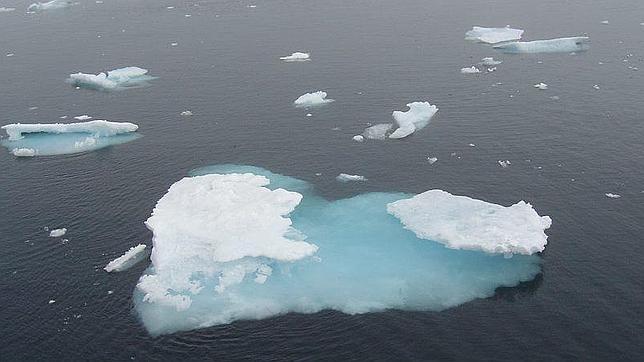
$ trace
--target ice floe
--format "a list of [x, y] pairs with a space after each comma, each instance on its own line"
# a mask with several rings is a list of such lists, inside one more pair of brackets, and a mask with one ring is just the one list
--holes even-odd
[[94, 121], [65, 124], [61, 123], [43, 124], [25, 124], [19, 123], [6, 125], [1, 127], [8, 134], [9, 138], [0, 141], [2, 145], [12, 151], [14, 155], [19, 157], [28, 156], [42, 156], [79, 153], [98, 149], [131, 141], [139, 137], [135, 132], [139, 128], [136, 124], [125, 122], [111, 122], [103, 120], [94, 120]]
[[493, 47], [506, 53], [545, 53], [568, 52], [576, 52], [588, 50], [590, 46], [590, 41], [588, 37], [583, 36], [581, 37], [573, 37], [561, 38], [523, 42], [510, 42], [494, 45]]
[[389, 138], [396, 139], [407, 137], [416, 131], [423, 128], [427, 125], [438, 109], [435, 105], [432, 105], [428, 102], [413, 102], [408, 104], [409, 110], [404, 112], [402, 111], [394, 111], [392, 115], [398, 127], [393, 133], [389, 135]]
[[15, 8], [7, 7], [0, 7], [0, 13], [10, 12], [15, 11]]
[[366, 128], [363, 133], [364, 138], [378, 140], [385, 140], [387, 134], [393, 127], [393, 123], [388, 123], [384, 124], [377, 124]]
[[502, 63], [502, 61], [496, 60], [492, 57], [484, 57], [486, 58], [482, 58], [480, 63], [479, 64], [489, 67], [498, 65]]
[[469, 67], [461, 68], [460, 73], [463, 74], [474, 74], [482, 72], [477, 68], [474, 66]]
[[353, 175], [344, 173], [340, 173], [336, 178], [337, 181], [345, 183], [348, 182], [360, 182], [367, 181], [367, 178], [361, 175]]
[[507, 26], [503, 28], [491, 28], [475, 26], [465, 34], [465, 40], [475, 41], [492, 44], [520, 39], [524, 31], [520, 29], [514, 29]]
[[[542, 250], [546, 240], [543, 231], [549, 224], [549, 218], [538, 216], [528, 204], [520, 203], [508, 208], [450, 194], [435, 195], [436, 190], [418, 197], [401, 193], [369, 193], [331, 201], [317, 195], [312, 186], [304, 181], [280, 175], [253, 166], [219, 165], [193, 171], [190, 178], [179, 180], [159, 201], [147, 223], [153, 234], [152, 264], [139, 280], [133, 296], [136, 311], [147, 330], [154, 335], [199, 328], [242, 320], [260, 319], [290, 313], [313, 313], [327, 309], [353, 314], [397, 309], [406, 310], [439, 311], [479, 298], [492, 296], [497, 288], [514, 286], [523, 281], [531, 281], [540, 271], [540, 256], [522, 255]], [[497, 253], [515, 253], [511, 259]], [[424, 238], [439, 233], [438, 240]], [[474, 250], [456, 250], [456, 246]]]
[[506, 168], [510, 166], [511, 164], [512, 163], [508, 160], [499, 160], [498, 163], [502, 168]]
[[182, 116], [192, 116], [193, 114], [193, 112], [189, 110], [185, 110], [187, 111], [183, 111], [179, 114]]
[[318, 91], [311, 93], [307, 93], [297, 98], [294, 102], [295, 105], [299, 107], [306, 107], [322, 105], [328, 103], [333, 102], [333, 99], [327, 99], [327, 93], [323, 91]]
[[428, 158], [427, 156], [427, 160], [430, 165], [433, 164], [438, 161], [438, 158], [437, 157], [433, 157], [429, 156]]
[[33, 3], [28, 7], [27, 12], [37, 12], [49, 10], [60, 9], [69, 7], [73, 5], [73, 2], [68, 0], [52, 0], [52, 1], [41, 3], [42, 2]]
[[547, 236], [544, 231], [551, 226], [551, 219], [547, 216], [539, 216], [530, 204], [521, 201], [511, 206], [507, 207], [463, 196], [456, 196], [441, 190], [430, 190], [411, 198], [390, 203], [387, 208], [388, 212], [400, 219], [403, 225], [421, 238], [439, 242], [452, 249], [472, 250], [502, 254], [523, 254], [528, 255], [543, 251], [547, 242]]
[[288, 62], [309, 61], [310, 59], [310, 53], [299, 52], [295, 52], [288, 56], [280, 57], [281, 60]]
[[77, 120], [84, 121], [92, 119], [94, 117], [92, 117], [88, 115], [82, 115], [78, 116], [72, 117]]
[[617, 198], [621, 198], [621, 195], [612, 193], [606, 193], [605, 195], [606, 197], [615, 199]]
[[125, 67], [96, 74], [76, 73], [70, 75], [67, 81], [75, 87], [99, 90], [116, 90], [139, 87], [146, 86], [150, 80], [156, 79], [147, 74], [149, 70], [137, 67]]
[[357, 142], [364, 142], [364, 136], [360, 135], [356, 135], [352, 137], [352, 141], [353, 140]]
[[541, 90], [545, 90], [548, 89], [548, 85], [542, 82], [534, 85], [533, 84], [534, 88], [536, 88]]
[[65, 235], [67, 231], [67, 228], [58, 228], [60, 229], [55, 229], [50, 231], [49, 237], [57, 238]]
[[145, 256], [146, 244], [140, 244], [131, 248], [121, 256], [109, 262], [104, 268], [105, 271], [110, 272], [118, 272], [126, 270], [142, 260]]

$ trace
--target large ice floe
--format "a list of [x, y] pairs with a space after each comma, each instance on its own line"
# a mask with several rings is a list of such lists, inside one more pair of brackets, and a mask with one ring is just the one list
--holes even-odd
[[335, 101], [332, 99], [327, 99], [327, 93], [323, 91], [315, 91], [317, 92], [303, 94], [294, 101], [294, 104], [298, 107], [305, 107], [318, 106]]
[[479, 298], [490, 297], [498, 287], [510, 287], [532, 279], [541, 271], [539, 254], [525, 255], [543, 250], [547, 219], [538, 215], [528, 204], [520, 203], [508, 208], [438, 191], [431, 191], [417, 196], [401, 193], [368, 193], [345, 199], [331, 201], [318, 196], [307, 182], [251, 166], [219, 165], [195, 170], [187, 177], [175, 183], [158, 202], [146, 224], [153, 234], [152, 264], [141, 277], [134, 292], [135, 308], [147, 330], [154, 335], [163, 334], [244, 320], [260, 319], [292, 312], [309, 313], [330, 309], [352, 314], [382, 311], [389, 309], [438, 311]]
[[392, 115], [398, 127], [393, 133], [389, 135], [389, 138], [396, 139], [407, 137], [416, 131], [416, 130], [424, 128], [438, 110], [436, 106], [432, 105], [428, 102], [413, 102], [408, 104], [409, 110], [404, 112], [402, 111], [394, 111]]
[[590, 38], [583, 36], [580, 37], [571, 37], [543, 40], [539, 40], [524, 42], [510, 42], [498, 44], [493, 46], [496, 49], [506, 53], [546, 53], [569, 52], [587, 51], [590, 47]]
[[69, 7], [73, 5], [73, 2], [68, 0], [52, 0], [52, 1], [41, 3], [42, 2], [33, 3], [28, 7], [27, 12], [38, 12], [42, 11], [60, 9]]
[[8, 135], [8, 139], [3, 139], [0, 143], [18, 157], [69, 154], [85, 152], [131, 141], [139, 137], [135, 132], [139, 128], [136, 124], [125, 122], [113, 122], [102, 120], [94, 120], [94, 121], [65, 124], [61, 123], [43, 124], [26, 124], [18, 123], [2, 126]]
[[69, 76], [67, 82], [76, 87], [98, 90], [117, 90], [147, 86], [149, 81], [155, 79], [155, 77], [148, 75], [148, 70], [137, 67], [125, 67], [96, 74], [76, 73]]
[[521, 39], [524, 30], [518, 29], [514, 29], [508, 26], [501, 28], [491, 28], [475, 26], [465, 34], [465, 39], [467, 40], [491, 44]]

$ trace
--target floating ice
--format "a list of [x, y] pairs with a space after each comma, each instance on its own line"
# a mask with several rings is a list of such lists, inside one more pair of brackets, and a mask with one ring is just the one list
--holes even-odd
[[367, 178], [363, 176], [359, 175], [353, 175], [344, 173], [340, 173], [336, 178], [337, 181], [346, 183], [346, 182], [367, 181]]
[[15, 11], [15, 8], [5, 7], [0, 7], [0, 13], [10, 12]]
[[588, 37], [569, 37], [567, 38], [561, 38], [545, 40], [541, 40], [526, 42], [511, 42], [494, 45], [494, 49], [498, 49], [506, 53], [544, 53], [567, 52], [576, 52], [588, 50], [590, 41]]
[[542, 82], [541, 83], [535, 84], [534, 87], [541, 90], [545, 90], [548, 89], [548, 85]]
[[289, 62], [305, 61], [309, 61], [310, 59], [310, 53], [299, 52], [295, 52], [288, 56], [280, 57], [281, 60]]
[[608, 25], [609, 23], [609, 21], [608, 20], [604, 20], [600, 22], [602, 23], [600, 24]]
[[295, 106], [304, 107], [315, 106], [324, 104], [329, 103], [335, 101], [332, 99], [327, 99], [327, 93], [322, 91], [318, 91], [311, 93], [307, 93], [297, 98], [294, 102]]
[[499, 160], [498, 163], [502, 168], [506, 168], [510, 166], [511, 164], [512, 163], [508, 160]]
[[67, 81], [71, 84], [76, 87], [98, 90], [116, 90], [146, 86], [150, 80], [156, 78], [148, 75], [147, 74], [149, 70], [137, 67], [126, 67], [96, 74], [88, 74], [82, 73], [70, 74]]
[[460, 69], [461, 74], [473, 74], [480, 73], [480, 70], [474, 66], [469, 67], [461, 68], [461, 71]]
[[193, 112], [189, 110], [185, 111], [183, 111], [179, 114], [182, 116], [192, 116], [193, 114]]
[[606, 197], [615, 199], [617, 198], [621, 198], [621, 195], [617, 194], [610, 193], [606, 193], [605, 195]]
[[118, 272], [123, 271], [128, 269], [140, 261], [144, 259], [146, 246], [145, 244], [140, 244], [131, 248], [125, 253], [121, 256], [109, 262], [104, 268], [105, 271], [110, 272]]
[[386, 139], [386, 134], [393, 128], [393, 124], [389, 123], [385, 124], [377, 124], [369, 127], [365, 129], [362, 135], [366, 138], [371, 139], [382, 140]]
[[49, 237], [58, 238], [56, 237], [61, 237], [66, 234], [67, 230], [66, 228], [62, 228], [58, 229], [55, 229], [50, 231]]
[[139, 128], [136, 124], [125, 122], [111, 122], [103, 120], [93, 120], [95, 121], [64, 124], [60, 123], [48, 124], [11, 124], [0, 127], [7, 132], [10, 138], [0, 141], [0, 143], [11, 151], [15, 156], [42, 156], [79, 153], [98, 149], [131, 141], [139, 137], [135, 132]]
[[36, 12], [50, 10], [65, 8], [69, 7], [73, 5], [73, 1], [63, 0], [53, 0], [48, 2], [42, 3], [40, 2], [31, 4], [28, 8], [26, 12]]
[[94, 117], [92, 117], [88, 115], [83, 115], [79, 116], [76, 116], [72, 118], [82, 121], [89, 120], [93, 118]]
[[498, 65], [502, 63], [502, 61], [495, 60], [493, 57], [485, 57], [484, 59], [483, 57], [480, 63], [480, 64], [486, 66], [493, 66]]
[[[382, 311], [390, 309], [439, 311], [479, 298], [492, 296], [497, 288], [531, 280], [540, 272], [540, 258], [536, 255], [516, 255], [508, 260], [502, 255], [447, 248], [440, 243], [419, 238], [401, 225], [400, 220], [387, 213], [387, 205], [400, 200], [407, 201], [412, 195], [397, 193], [369, 193], [342, 200], [329, 201], [316, 195], [309, 183], [250, 166], [220, 165], [193, 171], [195, 177], [184, 179], [175, 184], [159, 202], [148, 223], [153, 232], [152, 265], [139, 280], [134, 297], [135, 308], [147, 330], [155, 335], [199, 328], [241, 320], [258, 319], [289, 313], [314, 313], [327, 308], [351, 314]], [[483, 209], [471, 209], [473, 200], [465, 203], [452, 195], [433, 211], [426, 203], [421, 206], [429, 212], [441, 215], [455, 228], [449, 234], [469, 247], [466, 235], [472, 235], [472, 243], [480, 242], [480, 234], [492, 243], [495, 234], [502, 239], [540, 219], [519, 206], [508, 209], [488, 203]], [[463, 225], [481, 230], [472, 221], [476, 215], [490, 222], [487, 212], [495, 210], [494, 205], [507, 218], [494, 225], [510, 229], [475, 233], [459, 227]], [[452, 210], [451, 219], [441, 210]], [[404, 204], [399, 204], [400, 212], [405, 212]]]
[[521, 201], [511, 206], [506, 207], [463, 196], [456, 196], [441, 190], [430, 190], [411, 198], [390, 203], [387, 208], [388, 212], [400, 219], [403, 225], [412, 231], [420, 238], [436, 241], [454, 249], [473, 250], [501, 254], [523, 254], [528, 255], [543, 251], [547, 242], [547, 236], [543, 230], [550, 228], [551, 220], [548, 216], [539, 216], [530, 204]]
[[520, 29], [514, 29], [507, 26], [504, 28], [490, 28], [474, 26], [471, 30], [466, 32], [465, 37], [466, 40], [475, 41], [491, 44], [520, 39], [524, 31]]
[[427, 157], [427, 159], [430, 165], [433, 164], [438, 161], [438, 158], [436, 157]]
[[600, 90], [600, 86], [596, 84], [592, 86], [594, 87], [593, 88], [596, 90]]
[[439, 109], [434, 105], [432, 105], [428, 102], [413, 102], [406, 105], [410, 108], [407, 112], [395, 111], [391, 114], [399, 127], [392, 133], [388, 138], [397, 139], [406, 137], [418, 130], [424, 128]]
[[352, 137], [352, 141], [353, 140], [357, 142], [364, 142], [364, 136], [360, 135], [356, 135]]

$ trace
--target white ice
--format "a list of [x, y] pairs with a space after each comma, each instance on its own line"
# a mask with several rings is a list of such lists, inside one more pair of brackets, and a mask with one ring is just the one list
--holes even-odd
[[528, 255], [543, 251], [547, 242], [547, 236], [544, 231], [551, 226], [551, 219], [547, 216], [539, 216], [530, 204], [521, 201], [511, 206], [507, 207], [463, 196], [456, 196], [441, 190], [430, 190], [411, 198], [390, 203], [387, 207], [388, 212], [398, 218], [406, 228], [412, 231], [420, 238], [440, 242], [453, 249], [473, 250], [501, 254], [523, 254]]
[[612, 193], [606, 193], [605, 195], [606, 197], [615, 199], [617, 198], [621, 198], [621, 195]]
[[360, 135], [356, 135], [352, 137], [352, 140], [358, 142], [364, 142], [364, 136]]
[[590, 46], [590, 41], [588, 37], [582, 37], [573, 37], [531, 41], [527, 42], [511, 42], [494, 45], [494, 48], [507, 53], [545, 53], [568, 52], [576, 52], [588, 50]]
[[475, 41], [491, 44], [520, 39], [524, 31], [520, 29], [514, 29], [507, 26], [503, 28], [490, 28], [474, 26], [471, 30], [466, 32], [465, 37], [466, 40]]
[[24, 124], [20, 123], [10, 124], [0, 127], [2, 129], [4, 129], [9, 136], [9, 140], [18, 140], [23, 138], [24, 134], [33, 133], [50, 133], [54, 134], [73, 133], [86, 133], [98, 137], [112, 136], [124, 133], [134, 132], [138, 129], [138, 125], [127, 122], [112, 122], [104, 120], [93, 120], [95, 121], [63, 124], [64, 123], [42, 124]]
[[393, 133], [389, 135], [389, 138], [398, 139], [406, 137], [418, 130], [424, 128], [439, 109], [434, 105], [432, 105], [428, 102], [413, 102], [408, 104], [409, 110], [404, 112], [402, 111], [394, 111], [392, 115], [398, 127]]
[[363, 176], [359, 175], [353, 175], [344, 173], [340, 173], [336, 178], [337, 181], [345, 183], [348, 182], [358, 182], [367, 181], [367, 178]]
[[109, 262], [104, 268], [105, 271], [110, 272], [118, 272], [123, 271], [128, 269], [137, 263], [142, 260], [145, 255], [146, 244], [140, 244], [131, 248], [121, 256]]
[[5, 7], [0, 7], [0, 13], [9, 12], [15, 11], [15, 8]]
[[492, 57], [484, 57], [486, 58], [482, 58], [480, 64], [486, 66], [493, 66], [498, 65], [502, 63], [502, 61], [496, 60]]
[[429, 156], [431, 157], [427, 157], [427, 159], [430, 165], [433, 164], [438, 161], [438, 158], [437, 157], [433, 157]]
[[15, 148], [10, 151], [17, 157], [32, 157], [37, 155], [36, 150], [32, 148]]
[[541, 90], [545, 90], [548, 89], [548, 85], [542, 82], [541, 83], [535, 84], [534, 87]]
[[54, 238], [61, 237], [66, 234], [67, 230], [66, 228], [61, 228], [57, 229], [51, 230], [49, 236]]
[[289, 62], [305, 61], [309, 61], [310, 59], [310, 53], [299, 52], [295, 52], [288, 56], [280, 57], [281, 60]]
[[377, 124], [366, 128], [363, 133], [364, 138], [370, 139], [381, 140], [385, 139], [388, 132], [393, 128], [393, 124], [388, 123], [386, 124]]
[[77, 120], [84, 121], [92, 119], [94, 117], [92, 117], [88, 115], [82, 115], [78, 116], [72, 117]]
[[297, 98], [294, 102], [295, 105], [299, 107], [306, 107], [322, 105], [328, 103], [333, 102], [333, 99], [327, 99], [327, 93], [323, 91], [318, 91], [311, 93], [307, 93]]
[[508, 160], [499, 160], [498, 163], [502, 168], [506, 168], [510, 166], [511, 164], [512, 163]]
[[40, 2], [31, 4], [28, 8], [26, 12], [36, 12], [50, 10], [65, 8], [69, 7], [73, 5], [73, 1], [63, 0], [53, 0], [48, 2], [42, 3]]
[[480, 73], [480, 70], [474, 66], [469, 67], [461, 68], [461, 71], [460, 69], [461, 74], [473, 74]]
[[146, 85], [149, 81], [155, 78], [148, 75], [148, 70], [137, 67], [126, 67], [105, 72], [101, 72], [97, 74], [76, 73], [70, 75], [67, 81], [71, 84], [76, 87], [100, 90], [115, 90], [138, 87]]

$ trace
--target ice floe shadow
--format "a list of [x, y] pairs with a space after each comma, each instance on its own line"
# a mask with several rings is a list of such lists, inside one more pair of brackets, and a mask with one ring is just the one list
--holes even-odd
[[[209, 253], [202, 240], [193, 244], [185, 241], [195, 237], [176, 235], [177, 240], [162, 252], [182, 253], [192, 245], [195, 249], [190, 259], [173, 259], [176, 255], [162, 255], [161, 250], [152, 250], [153, 265], [144, 273], [134, 292], [135, 309], [149, 333], [158, 335], [228, 323], [238, 320], [252, 320], [290, 313], [313, 313], [325, 310], [335, 310], [350, 314], [384, 311], [390, 309], [413, 311], [440, 311], [475, 299], [493, 296], [498, 287], [512, 287], [531, 280], [541, 272], [541, 260], [538, 254], [506, 256], [475, 251], [450, 249], [439, 243], [417, 237], [412, 231], [405, 229], [399, 220], [387, 212], [387, 204], [414, 196], [406, 193], [368, 193], [345, 199], [327, 200], [316, 194], [311, 184], [295, 178], [279, 175], [258, 167], [233, 165], [216, 165], [190, 171], [192, 177], [214, 174], [249, 173], [266, 177], [271, 183], [265, 187], [271, 190], [283, 189], [302, 194], [301, 202], [288, 216], [297, 232], [292, 239], [314, 243], [318, 248], [315, 254], [292, 261], [285, 261], [264, 257], [247, 257], [225, 262], [213, 261], [217, 258]], [[218, 215], [233, 223], [251, 210], [239, 210], [240, 215]], [[154, 228], [164, 228], [159, 232], [176, 231], [172, 225], [155, 223]], [[205, 183], [192, 192], [201, 192], [212, 186]], [[161, 212], [158, 203], [152, 216]], [[155, 259], [162, 270], [155, 271]], [[191, 207], [201, 207], [184, 200]]]

